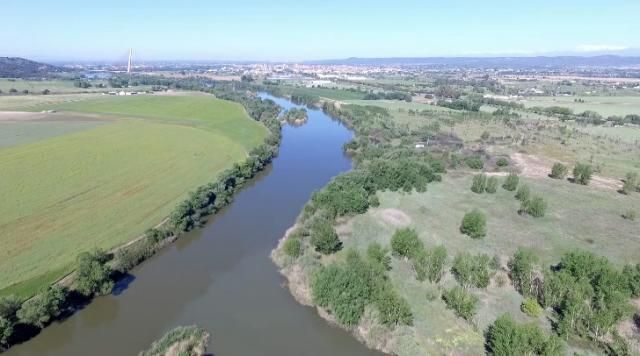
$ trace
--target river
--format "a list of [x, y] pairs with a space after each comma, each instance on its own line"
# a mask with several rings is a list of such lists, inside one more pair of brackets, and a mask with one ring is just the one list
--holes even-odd
[[[209, 352], [216, 355], [375, 355], [343, 329], [331, 326], [317, 315], [314, 309], [298, 304], [283, 285], [284, 280], [268, 256], [295, 219], [312, 192], [321, 188], [334, 176], [351, 168], [350, 160], [343, 154], [342, 145], [353, 137], [351, 132], [319, 110], [309, 110], [309, 122], [301, 127], [284, 126], [279, 154], [270, 166], [237, 194], [233, 203], [210, 220], [205, 227], [187, 234], [132, 271], [133, 280], [119, 283], [113, 294], [97, 298], [83, 309], [63, 321], [53, 323], [32, 339], [9, 350], [6, 355], [135, 355], [175, 326], [197, 324], [212, 333]], [[285, 108], [298, 107], [289, 101], [264, 95]]]

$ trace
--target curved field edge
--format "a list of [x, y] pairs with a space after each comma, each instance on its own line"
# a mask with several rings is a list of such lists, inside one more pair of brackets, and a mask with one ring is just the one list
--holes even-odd
[[[222, 171], [247, 158], [248, 150], [228, 137], [220, 130], [205, 130], [189, 125], [178, 125], [160, 120], [118, 120], [114, 123], [89, 130], [48, 139], [34, 143], [0, 150], [0, 164], [3, 178], [11, 183], [0, 187], [6, 202], [1, 208], [3, 216], [0, 220], [1, 239], [4, 246], [0, 263], [0, 295], [15, 294], [26, 297], [71, 271], [71, 264], [76, 255], [93, 247], [112, 248], [131, 240], [164, 219], [178, 203], [185, 198], [188, 191], [213, 179]], [[263, 125], [249, 118], [242, 106], [232, 103], [239, 113], [236, 126], [248, 126], [239, 130], [251, 130], [264, 140], [266, 129]], [[228, 102], [216, 99], [208, 103]], [[209, 116], [207, 120], [215, 120], [216, 116]], [[23, 162], [36, 162], [27, 166]]]

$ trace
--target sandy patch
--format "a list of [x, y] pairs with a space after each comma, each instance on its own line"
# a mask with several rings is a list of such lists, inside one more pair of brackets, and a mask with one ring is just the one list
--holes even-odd
[[376, 215], [380, 218], [386, 223], [393, 226], [400, 227], [406, 227], [411, 224], [412, 220], [407, 214], [402, 211], [398, 209], [388, 208], [390, 209], [383, 209], [376, 212]]
[[[547, 178], [551, 171], [553, 164], [557, 162], [543, 158], [538, 156], [520, 153], [514, 153], [511, 158], [512, 158], [516, 165], [521, 171], [522, 176], [534, 178]], [[621, 189], [622, 184], [619, 180], [611, 178], [593, 175], [589, 185], [596, 188], [617, 190]]]

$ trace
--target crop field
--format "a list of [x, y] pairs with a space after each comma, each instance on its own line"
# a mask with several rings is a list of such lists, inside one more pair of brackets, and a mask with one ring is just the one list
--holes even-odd
[[245, 158], [249, 149], [262, 142], [267, 134], [266, 128], [248, 117], [241, 105], [204, 96], [159, 96], [155, 97], [121, 97], [93, 102], [89, 100], [71, 104], [66, 109], [92, 113], [108, 112], [103, 124], [78, 130], [64, 127], [65, 122], [22, 122], [11, 129], [29, 131], [28, 125], [33, 125], [33, 130], [44, 132], [44, 128], [36, 126], [41, 123], [59, 130], [71, 130], [52, 137], [41, 133], [39, 139], [0, 149], [0, 194], [3, 198], [0, 215], [0, 294], [30, 295], [44, 284], [52, 282], [66, 273], [78, 253], [97, 247], [109, 249], [135, 238], [147, 229], [160, 223], [186, 194], [195, 187], [214, 180], [218, 172]]
[[61, 94], [57, 95], [6, 95], [0, 96], [0, 111], [22, 111], [37, 110], [33, 108], [35, 107], [42, 109], [44, 106], [56, 104], [73, 101], [93, 99], [102, 97], [102, 94]]
[[[519, 203], [513, 193], [500, 188], [496, 194], [477, 194], [470, 191], [471, 176], [450, 172], [442, 182], [429, 185], [428, 192], [407, 194], [388, 192], [378, 193], [381, 206], [353, 218], [338, 228], [345, 248], [340, 254], [352, 247], [364, 252], [370, 243], [375, 241], [389, 247], [391, 235], [398, 227], [414, 227], [427, 247], [445, 246], [448, 252], [449, 267], [455, 254], [466, 251], [475, 254], [481, 253], [499, 257], [503, 268], [518, 246], [532, 248], [541, 259], [540, 266], [546, 266], [558, 261], [562, 254], [575, 248], [587, 250], [607, 257], [616, 264], [635, 263], [640, 252], [640, 241], [637, 237], [640, 222], [622, 219], [621, 214], [630, 207], [640, 211], [640, 194], [625, 196], [614, 191], [605, 191], [553, 179], [522, 179], [535, 194], [541, 194], [548, 202], [547, 216], [535, 219], [517, 214]], [[414, 271], [408, 262], [395, 258], [390, 275], [395, 286], [409, 300], [415, 319], [415, 328], [402, 327], [397, 330], [400, 342], [396, 347], [400, 354], [412, 354], [419, 350], [427, 350], [435, 354], [453, 352], [465, 354], [477, 354], [482, 348], [482, 334], [447, 309], [439, 296], [438, 285], [416, 281]], [[481, 300], [475, 322], [481, 331], [499, 315], [508, 312], [521, 321], [536, 321], [548, 329], [545, 319], [531, 319], [518, 309], [523, 299], [510, 285], [498, 286], [494, 280], [487, 290], [472, 290]], [[475, 207], [486, 213], [488, 234], [484, 239], [474, 240], [460, 233], [459, 228], [463, 215]], [[446, 287], [454, 285], [455, 281], [449, 273], [441, 283]], [[435, 298], [426, 297], [435, 294]]]
[[[93, 86], [89, 88], [80, 88], [75, 86], [73, 80], [40, 80], [12, 79], [0, 78], [0, 89], [3, 94], [8, 94], [11, 89], [16, 89], [19, 93], [26, 89], [31, 93], [39, 95], [43, 90], [48, 89], [51, 94], [87, 93], [96, 92], [104, 92], [112, 90], [120, 90], [120, 89], [109, 88], [107, 80], [92, 80], [91, 83]], [[150, 90], [152, 86], [138, 86], [133, 88], [133, 90]], [[103, 84], [108, 87], [103, 88], [95, 87], [99, 84]]]
[[[531, 107], [538, 106], [545, 107], [558, 106], [570, 108], [576, 113], [580, 113], [587, 110], [595, 111], [604, 116], [618, 115], [623, 116], [629, 114], [640, 114], [640, 95], [638, 96], [568, 96], [546, 97], [530, 97], [525, 100], [521, 101], [526, 107]], [[576, 99], [581, 99], [585, 102], [575, 102]]]

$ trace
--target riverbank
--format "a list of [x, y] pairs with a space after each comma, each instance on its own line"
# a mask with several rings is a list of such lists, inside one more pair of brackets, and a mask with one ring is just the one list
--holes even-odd
[[[8, 346], [24, 342], [40, 332], [40, 328], [45, 327], [58, 318], [66, 318], [88, 304], [94, 296], [111, 293], [114, 284], [121, 280], [130, 279], [129, 271], [158, 252], [162, 248], [174, 242], [180, 235], [204, 224], [208, 216], [213, 215], [232, 201], [234, 194], [270, 163], [277, 153], [281, 138], [281, 126], [277, 118], [280, 108], [272, 102], [264, 102], [259, 98], [222, 93], [218, 93], [219, 97], [235, 101], [243, 105], [246, 111], [251, 113], [253, 119], [263, 124], [269, 131], [269, 135], [263, 144], [252, 150], [245, 161], [219, 174], [215, 181], [197, 188], [190, 194], [189, 198], [179, 204], [164, 222], [149, 230], [142, 236], [130, 241], [106, 254], [98, 251], [91, 255], [104, 255], [87, 266], [79, 258], [76, 270], [55, 282], [54, 286], [22, 302], [20, 307], [13, 307], [1, 316], [3, 323], [3, 334], [2, 343]], [[54, 307], [36, 309], [42, 302], [50, 298], [53, 289], [60, 295]], [[39, 314], [26, 320], [23, 315], [32, 315], [34, 312]], [[14, 306], [17, 299], [9, 297]], [[87, 283], [91, 285], [90, 289], [86, 288]], [[77, 285], [82, 282], [82, 287]]]

